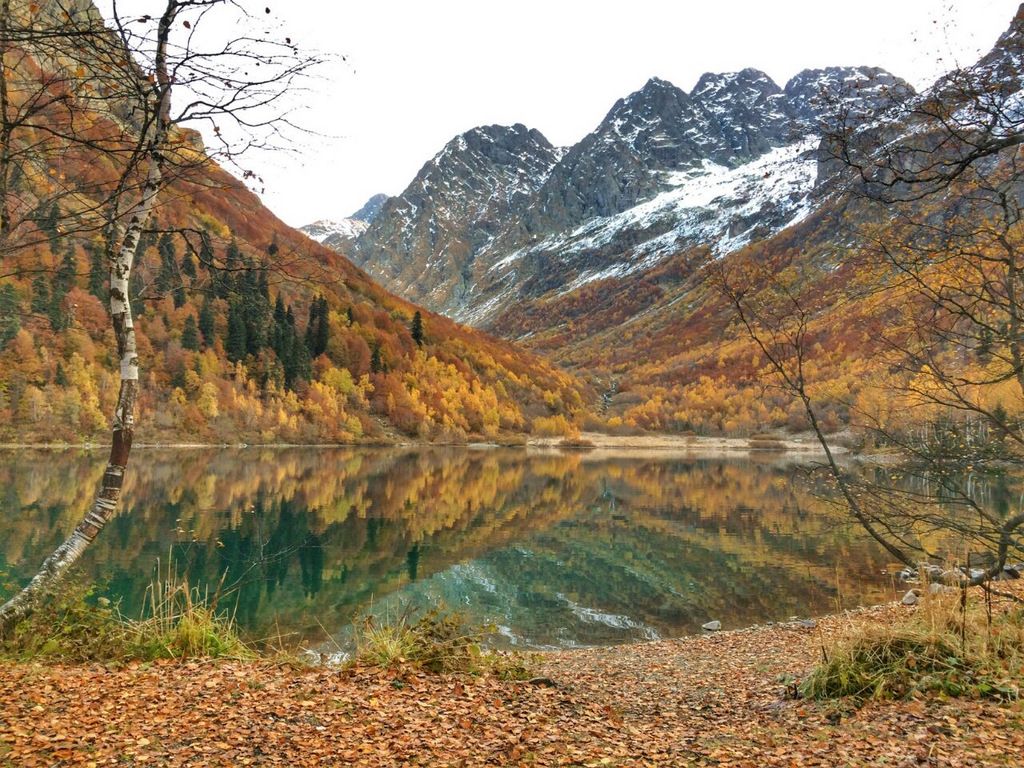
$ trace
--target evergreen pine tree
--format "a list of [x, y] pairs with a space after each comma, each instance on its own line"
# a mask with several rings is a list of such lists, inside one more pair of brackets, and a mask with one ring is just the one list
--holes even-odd
[[295, 383], [300, 380], [309, 380], [312, 374], [312, 368], [311, 359], [308, 350], [299, 338], [293, 327], [292, 330], [292, 336], [291, 355], [289, 359], [289, 365], [286, 371], [289, 383], [289, 387], [293, 387]]
[[20, 329], [19, 304], [18, 297], [13, 285], [8, 283], [0, 286], [0, 350], [16, 336]]
[[213, 308], [210, 300], [207, 296], [200, 309], [198, 323], [198, 327], [204, 343], [209, 346], [213, 343], [215, 332], [215, 317]]
[[177, 275], [177, 262], [176, 250], [172, 235], [166, 232], [160, 235], [157, 246], [160, 265], [154, 286], [159, 294], [164, 295], [172, 291], [178, 282]]
[[61, 300], [75, 284], [77, 276], [77, 260], [73, 248], [69, 248], [65, 253], [63, 258], [58, 268], [53, 281], [53, 296], [56, 297], [59, 293]]
[[88, 291], [103, 302], [107, 301], [107, 290], [106, 285], [109, 271], [105, 263], [103, 247], [99, 244], [94, 242], [86, 245], [86, 250], [89, 256], [90, 265], [88, 279]]
[[63, 310], [64, 295], [55, 290], [51, 297], [51, 301], [47, 313], [51, 329], [55, 331], [59, 331], [67, 328], [67, 318]]
[[214, 262], [214, 252], [210, 240], [209, 233], [204, 229], [201, 234], [201, 243], [198, 258], [199, 263], [198, 265], [200, 269], [210, 269]]
[[308, 347], [299, 336], [295, 327], [295, 319], [290, 307], [284, 308], [277, 322], [279, 308], [275, 307], [275, 323], [278, 329], [279, 347], [275, 351], [282, 363], [285, 377], [285, 386], [292, 390], [298, 380], [308, 380], [311, 374], [311, 359]]
[[316, 328], [318, 313], [318, 303], [315, 298], [310, 304], [307, 323], [304, 337], [305, 345], [310, 353], [313, 358], [313, 351], [315, 344]]
[[422, 347], [424, 339], [423, 330], [423, 324], [421, 312], [417, 310], [413, 317], [411, 327], [411, 335], [417, 346]]
[[191, 252], [186, 252], [183, 256], [180, 265], [180, 273], [185, 276], [194, 279], [197, 275], [195, 259]]
[[383, 365], [379, 342], [375, 341], [373, 345], [370, 366], [372, 373], [380, 373], [383, 369]]
[[181, 338], [181, 343], [183, 348], [190, 351], [198, 351], [200, 348], [200, 342], [198, 329], [195, 317], [191, 314], [186, 317]]
[[38, 275], [33, 279], [32, 288], [31, 311], [36, 314], [45, 314], [49, 312], [50, 306], [50, 298], [49, 285], [46, 279], [43, 275]]
[[244, 359], [249, 348], [247, 338], [247, 331], [243, 308], [240, 301], [234, 301], [229, 304], [228, 312], [227, 335], [225, 343], [225, 351], [230, 361], [235, 362]]
[[315, 342], [315, 353], [310, 357], [316, 357], [327, 352], [329, 337], [329, 310], [326, 298], [320, 297], [318, 301], [319, 305], [318, 316], [318, 324], [316, 329]]
[[242, 309], [246, 333], [247, 350], [249, 354], [256, 355], [267, 345], [272, 319], [272, 311], [269, 299], [269, 288], [265, 281], [267, 277], [259, 271], [250, 268], [240, 273], [234, 289], [238, 295], [238, 302]]
[[263, 263], [258, 272], [258, 289], [260, 294], [269, 306], [270, 300], [270, 296], [268, 270], [266, 263]]
[[233, 288], [238, 288], [236, 274], [243, 265], [242, 255], [236, 239], [233, 237], [226, 250], [223, 269], [214, 272], [213, 279], [215, 293], [218, 298], [227, 299], [231, 293]]
[[325, 353], [328, 347], [329, 335], [329, 310], [326, 298], [318, 297], [310, 304], [309, 316], [305, 336], [305, 342], [311, 359]]
[[354, 315], [353, 310], [351, 306], [349, 306], [346, 311], [347, 322], [349, 327], [353, 326], [354, 320]]
[[55, 373], [55, 384], [62, 387], [68, 386], [69, 382], [64, 368], [61, 362], [58, 360]]
[[59, 238], [58, 223], [60, 219], [60, 211], [56, 201], [51, 207], [44, 211], [37, 210], [37, 221], [40, 231], [48, 237], [51, 251], [55, 254], [59, 246]]

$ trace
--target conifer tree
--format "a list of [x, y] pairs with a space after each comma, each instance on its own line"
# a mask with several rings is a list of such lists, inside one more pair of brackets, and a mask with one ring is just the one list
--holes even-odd
[[102, 301], [107, 301], [107, 290], [106, 286], [108, 269], [105, 263], [102, 247], [98, 243], [91, 242], [86, 245], [86, 250], [89, 256], [89, 262], [88, 289], [90, 293]]
[[249, 354], [257, 355], [267, 344], [272, 317], [272, 312], [269, 299], [269, 290], [264, 272], [247, 268], [238, 275], [234, 289], [236, 296], [233, 302], [241, 309], [246, 335], [246, 348]]
[[180, 270], [181, 274], [193, 279], [197, 276], [195, 260], [191, 252], [186, 252], [182, 258], [180, 266]]
[[59, 238], [58, 223], [61, 217], [59, 207], [55, 201], [51, 206], [37, 213], [38, 217], [37, 221], [40, 231], [48, 237], [51, 251], [56, 252], [59, 245]]
[[59, 331], [67, 328], [67, 318], [63, 308], [64, 299], [66, 295], [60, 292], [55, 285], [55, 289], [51, 296], [51, 301], [47, 313], [51, 329], [55, 331]]
[[249, 348], [247, 336], [247, 329], [244, 314], [244, 309], [241, 305], [241, 301], [237, 300], [230, 302], [228, 310], [227, 335], [225, 343], [225, 351], [230, 361], [236, 362], [245, 358]]
[[181, 340], [182, 347], [187, 350], [192, 351], [198, 351], [200, 348], [199, 334], [197, 324], [194, 316], [190, 314], [186, 318], [183, 329]]
[[310, 358], [315, 358], [326, 352], [329, 340], [329, 308], [326, 298], [321, 296], [314, 299], [310, 306], [309, 315], [309, 320], [307, 324], [305, 339]]
[[201, 243], [198, 256], [199, 268], [209, 270], [214, 263], [214, 252], [210, 240], [209, 233], [204, 229], [201, 234]]
[[423, 328], [423, 324], [421, 312], [418, 309], [413, 316], [411, 327], [411, 335], [417, 346], [422, 347], [424, 341]]
[[49, 285], [44, 276], [38, 275], [33, 279], [32, 288], [31, 311], [36, 314], [45, 314], [49, 312], [50, 306], [50, 298]]
[[215, 332], [215, 317], [213, 308], [209, 297], [207, 297], [200, 308], [198, 322], [198, 328], [202, 336], [203, 343], [209, 345], [213, 343]]
[[215, 269], [212, 280], [216, 297], [226, 300], [230, 295], [233, 287], [237, 285], [235, 274], [243, 266], [243, 258], [236, 239], [233, 237], [226, 250], [223, 269]]
[[9, 284], [0, 285], [0, 350], [15, 337], [20, 329], [19, 306], [18, 297], [13, 285]]
[[61, 300], [76, 282], [77, 272], [77, 260], [73, 248], [69, 248], [65, 253], [60, 265], [59, 266], [53, 281], [53, 294], [55, 298], [59, 294]]

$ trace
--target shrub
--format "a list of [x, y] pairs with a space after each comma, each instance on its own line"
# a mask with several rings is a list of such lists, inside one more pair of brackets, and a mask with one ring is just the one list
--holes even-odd
[[95, 588], [76, 582], [67, 583], [60, 593], [44, 598], [29, 617], [16, 624], [7, 636], [0, 639], [0, 655], [23, 660], [42, 658], [73, 662], [113, 661], [126, 660], [130, 657], [126, 626], [116, 608], [105, 598], [95, 596]]
[[493, 630], [489, 627], [470, 626], [462, 614], [446, 611], [442, 608], [434, 608], [415, 618], [408, 609], [396, 618], [379, 619], [371, 616], [364, 619], [356, 635], [356, 660], [372, 666], [389, 667], [408, 664], [437, 673], [493, 674], [503, 679], [527, 679], [529, 674], [522, 657], [517, 654], [505, 654], [486, 649], [484, 643]]
[[1024, 614], [1019, 608], [990, 614], [983, 605], [972, 605], [962, 614], [958, 596], [930, 595], [925, 597], [920, 607], [903, 621], [889, 625], [865, 624], [853, 627], [826, 652], [827, 660], [816, 668], [802, 686], [802, 694], [817, 699], [851, 697], [855, 700], [904, 698], [923, 693], [940, 693], [948, 695], [1015, 699], [1019, 697], [1019, 683], [1024, 672]]
[[548, 417], [538, 417], [533, 420], [531, 427], [531, 431], [535, 436], [542, 437], [566, 437], [573, 438], [579, 436], [579, 428], [564, 416], [559, 414]]

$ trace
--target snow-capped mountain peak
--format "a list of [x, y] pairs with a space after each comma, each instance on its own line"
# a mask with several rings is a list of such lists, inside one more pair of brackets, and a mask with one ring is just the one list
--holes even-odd
[[351, 218], [337, 220], [319, 220], [301, 228], [311, 239], [323, 244], [330, 240], [339, 239], [353, 240], [363, 233], [369, 226], [367, 222]]
[[427, 162], [402, 194], [387, 201], [376, 220], [357, 241], [355, 260], [394, 292], [465, 321], [485, 325], [524, 298], [561, 294], [598, 279], [641, 272], [682, 249], [704, 246], [719, 255], [792, 224], [806, 214], [818, 176], [817, 146], [834, 91], [865, 113], [874, 108], [875, 100], [910, 86], [879, 69], [837, 68], [801, 72], [782, 88], [761, 70], [703, 74], [690, 94], [657, 76], [616, 102], [599, 125], [576, 145], [563, 151], [524, 125], [476, 127], [455, 137]]

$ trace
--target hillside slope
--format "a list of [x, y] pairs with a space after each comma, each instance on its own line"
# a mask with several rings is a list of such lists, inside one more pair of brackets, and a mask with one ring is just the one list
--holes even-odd
[[[139, 243], [133, 286], [143, 379], [139, 440], [296, 441], [391, 439], [397, 433], [425, 438], [458, 440], [527, 432], [535, 426], [557, 432], [582, 404], [577, 383], [534, 355], [426, 311], [388, 293], [346, 259], [279, 221], [244, 184], [210, 161], [186, 169], [160, 196], [149, 234]], [[5, 240], [0, 271], [0, 440], [68, 440], [103, 437], [115, 389], [102, 250], [96, 237], [62, 231], [72, 201], [91, 201], [119, 171], [115, 161], [82, 148], [48, 144], [31, 157], [19, 182], [17, 205], [30, 209], [42, 205], [55, 178], [74, 192], [21, 223], [21, 248]], [[69, 68], [58, 56], [40, 56], [27, 44], [10, 81], [13, 103], [30, 98], [50, 70]], [[70, 103], [95, 125], [120, 125], [114, 103], [80, 99]], [[56, 2], [29, 4], [15, 1], [15, 11], [58, 20]], [[182, 134], [181, 139], [201, 159], [201, 143], [196, 135]], [[13, 136], [15, 149], [27, 149], [31, 135]], [[94, 13], [90, 3], [78, 3], [73, 13]]]

